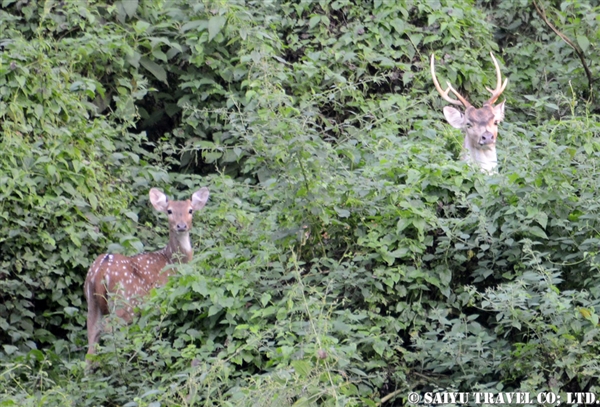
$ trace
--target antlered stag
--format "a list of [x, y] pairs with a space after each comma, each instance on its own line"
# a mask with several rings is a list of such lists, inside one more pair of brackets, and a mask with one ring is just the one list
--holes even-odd
[[[484, 103], [482, 108], [476, 109], [447, 82], [448, 89], [442, 90], [435, 73], [435, 65], [434, 54], [431, 55], [431, 73], [435, 87], [443, 99], [454, 105], [461, 105], [465, 107], [464, 115], [459, 109], [448, 106], [443, 108], [444, 116], [450, 125], [461, 130], [465, 134], [464, 143], [464, 152], [461, 159], [479, 166], [485, 172], [495, 172], [497, 167], [496, 143], [499, 123], [504, 119], [505, 101], [495, 106], [493, 105], [506, 88], [508, 81], [507, 77], [502, 84], [500, 67], [493, 54], [490, 53], [496, 70], [497, 84], [494, 90], [485, 87], [492, 95], [489, 100]], [[458, 99], [450, 98], [449, 92], [453, 93]]]
[[133, 317], [133, 309], [153, 287], [164, 285], [167, 281], [171, 271], [165, 266], [178, 262], [185, 263], [191, 261], [193, 254], [189, 235], [192, 225], [193, 212], [204, 208], [210, 194], [208, 188], [204, 187], [193, 193], [191, 200], [179, 201], [169, 201], [166, 195], [153, 187], [149, 193], [150, 200], [155, 210], [168, 214], [169, 234], [169, 242], [166, 247], [156, 252], [144, 253], [129, 257], [118, 254], [103, 254], [97, 257], [88, 272], [84, 286], [84, 290], [88, 306], [87, 324], [89, 348], [87, 354], [94, 354], [102, 329], [102, 317], [109, 313], [109, 295], [115, 295], [122, 300], [114, 313], [129, 324]]

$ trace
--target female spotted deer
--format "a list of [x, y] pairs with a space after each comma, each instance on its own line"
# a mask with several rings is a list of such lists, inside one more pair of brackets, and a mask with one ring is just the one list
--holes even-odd
[[[497, 83], [495, 90], [485, 88], [493, 94], [490, 99], [484, 103], [483, 107], [479, 109], [474, 107], [447, 82], [448, 88], [444, 91], [439, 84], [435, 73], [434, 54], [431, 55], [431, 73], [435, 87], [443, 99], [454, 105], [462, 105], [466, 108], [464, 114], [459, 110], [449, 106], [443, 108], [444, 115], [449, 124], [454, 127], [462, 130], [465, 135], [464, 144], [464, 153], [461, 159], [467, 162], [473, 162], [486, 172], [495, 172], [497, 165], [496, 142], [498, 130], [498, 124], [504, 119], [505, 101], [496, 106], [492, 106], [507, 86], [508, 78], [502, 84], [500, 68], [493, 54], [490, 53], [496, 69]], [[450, 90], [456, 96], [458, 100], [449, 97]]]
[[192, 226], [192, 217], [194, 212], [203, 208], [208, 200], [209, 194], [208, 188], [204, 187], [192, 194], [191, 200], [179, 201], [169, 201], [166, 195], [157, 189], [152, 188], [149, 193], [150, 200], [155, 210], [168, 213], [169, 235], [169, 242], [166, 247], [156, 252], [144, 253], [129, 257], [118, 254], [103, 254], [97, 257], [88, 272], [84, 286], [84, 290], [88, 305], [87, 327], [89, 348], [87, 354], [95, 354], [95, 346], [98, 342], [102, 329], [101, 323], [102, 316], [109, 313], [108, 295], [115, 295], [123, 300], [123, 304], [118, 306], [115, 313], [129, 324], [133, 317], [133, 309], [139, 302], [154, 287], [164, 285], [167, 281], [171, 271], [164, 267], [177, 262], [186, 263], [192, 259], [193, 251], [191, 246], [189, 233]]

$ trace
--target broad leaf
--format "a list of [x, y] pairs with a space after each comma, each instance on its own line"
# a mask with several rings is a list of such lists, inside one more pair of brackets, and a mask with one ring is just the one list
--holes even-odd
[[167, 74], [165, 70], [159, 65], [153, 61], [146, 57], [141, 57], [139, 61], [142, 66], [151, 73], [159, 80], [167, 85]]
[[214, 16], [209, 20], [208, 24], [209, 40], [212, 40], [221, 30], [224, 26], [226, 22], [226, 18], [223, 16]]

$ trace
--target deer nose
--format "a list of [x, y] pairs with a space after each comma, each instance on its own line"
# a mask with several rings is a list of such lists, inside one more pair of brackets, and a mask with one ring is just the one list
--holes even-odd
[[485, 131], [481, 136], [480, 141], [480, 145], [494, 144], [494, 135], [490, 132]]
[[177, 223], [176, 227], [178, 232], [185, 231], [189, 228], [188, 227], [186, 223]]

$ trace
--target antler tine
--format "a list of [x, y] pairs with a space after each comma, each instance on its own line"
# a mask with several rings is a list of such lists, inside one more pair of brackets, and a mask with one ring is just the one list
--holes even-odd
[[490, 54], [494, 63], [496, 72], [497, 82], [496, 89], [492, 90], [486, 86], [486, 90], [492, 93], [491, 98], [485, 103], [489, 104], [493, 104], [499, 97], [503, 92], [506, 87], [508, 82], [508, 78], [505, 79], [504, 83], [502, 83], [501, 73], [499, 65], [492, 52]]
[[448, 90], [453, 92], [454, 94], [460, 101], [464, 106], [464, 107], [468, 107], [472, 106], [468, 100], [460, 95], [460, 93], [453, 88], [451, 84], [447, 81]]
[[[461, 104], [465, 107], [469, 107], [472, 105], [463, 97], [447, 82], [448, 88], [444, 91], [441, 87], [437, 79], [435, 72], [435, 64], [434, 62], [435, 58], [432, 52], [430, 66], [432, 78], [436, 89], [439, 92], [443, 99], [454, 105], [461, 105]], [[459, 99], [457, 100], [453, 99], [448, 96], [450, 91]]]

